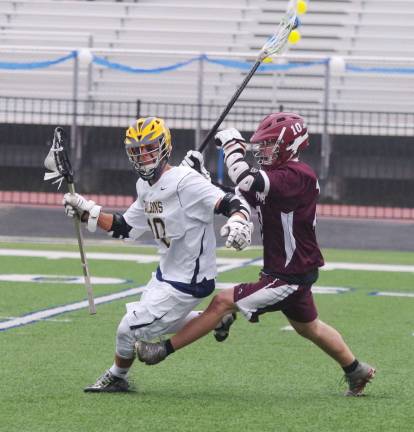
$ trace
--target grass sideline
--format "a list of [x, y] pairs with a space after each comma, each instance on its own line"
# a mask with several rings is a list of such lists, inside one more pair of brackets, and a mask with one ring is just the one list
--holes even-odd
[[[172, 356], [158, 366], [152, 367], [136, 364], [130, 373], [138, 391], [125, 395], [84, 395], [82, 388], [96, 379], [112, 362], [116, 326], [124, 312], [125, 299], [99, 306], [97, 316], [89, 316], [86, 309], [58, 316], [55, 321], [44, 321], [0, 333], [3, 378], [0, 385], [0, 431], [123, 431], [133, 429], [149, 431], [295, 431], [411, 431], [414, 420], [412, 405], [414, 386], [411, 369], [414, 338], [413, 299], [369, 296], [372, 291], [414, 292], [414, 274], [339, 270], [322, 272], [317, 285], [350, 287], [354, 291], [337, 295], [315, 295], [321, 318], [339, 328], [358, 357], [374, 364], [378, 370], [377, 379], [368, 387], [367, 398], [342, 398], [341, 371], [332, 361], [309, 342], [282, 328], [288, 323], [280, 313], [266, 314], [257, 325], [247, 323], [240, 316], [227, 342], [218, 344], [209, 336]], [[83, 285], [0, 282], [0, 316], [12, 316], [84, 299]], [[98, 285], [94, 287], [97, 296], [145, 283], [156, 264], [137, 264], [133, 262], [90, 260], [91, 275], [118, 277], [131, 280], [126, 286]], [[81, 275], [80, 262], [73, 259], [50, 260], [42, 258], [2, 256], [0, 263], [0, 274], [11, 273]], [[395, 264], [413, 264], [414, 253], [325, 250], [326, 261]], [[258, 267], [245, 267], [220, 274], [218, 280], [222, 282], [256, 281]], [[24, 249], [77, 251], [76, 245], [0, 243], [0, 249]], [[156, 253], [154, 248], [136, 248], [111, 245], [87, 245], [87, 252], [136, 253]], [[252, 249], [238, 254], [220, 250], [218, 256], [253, 258], [260, 256], [260, 250]]]

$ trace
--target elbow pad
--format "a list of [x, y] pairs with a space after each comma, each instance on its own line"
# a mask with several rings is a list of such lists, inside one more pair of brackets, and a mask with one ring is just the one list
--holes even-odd
[[228, 170], [228, 174], [233, 183], [239, 187], [243, 192], [258, 192], [267, 194], [269, 187], [269, 180], [264, 171], [251, 167], [240, 155], [234, 153], [227, 158], [226, 163]]
[[215, 214], [222, 214], [228, 218], [235, 213], [239, 212], [243, 214], [248, 222], [250, 219], [250, 206], [242, 197], [234, 195], [233, 193], [227, 193], [221, 200], [220, 204], [215, 210]]
[[109, 232], [112, 236], [114, 238], [121, 238], [121, 239], [130, 237], [129, 236], [129, 232], [131, 231], [132, 227], [128, 224], [127, 223], [122, 215], [118, 213], [115, 213], [113, 218], [113, 222]]

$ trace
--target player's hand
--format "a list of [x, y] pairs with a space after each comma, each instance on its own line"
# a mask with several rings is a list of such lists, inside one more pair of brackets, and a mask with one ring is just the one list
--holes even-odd
[[205, 178], [209, 181], [211, 181], [211, 179], [209, 171], [205, 168], [203, 155], [199, 152], [194, 150], [189, 150], [181, 163], [181, 166], [187, 166], [195, 170], [199, 173]]
[[81, 195], [76, 193], [75, 194], [67, 193], [64, 196], [64, 197], [62, 202], [65, 208], [65, 212], [67, 216], [72, 218], [78, 215], [83, 222], [88, 222], [88, 230], [92, 232], [96, 230], [97, 221], [99, 214], [101, 210], [101, 206], [96, 205], [95, 201], [88, 200]]
[[246, 151], [246, 143], [244, 139], [241, 135], [239, 131], [234, 128], [230, 128], [219, 132], [215, 136], [215, 140], [216, 146], [223, 149], [224, 155], [224, 159], [227, 165], [227, 161], [231, 155], [234, 155], [229, 162], [234, 158], [240, 159], [245, 157]]
[[90, 212], [96, 204], [93, 200], [88, 200], [81, 195], [76, 193], [77, 194], [66, 193], [63, 198], [62, 202], [65, 207], [65, 212], [68, 217], [74, 217], [77, 213], [79, 216], [83, 216], [85, 212]]
[[243, 216], [235, 215], [230, 217], [225, 225], [221, 229], [219, 234], [223, 237], [227, 236], [226, 245], [227, 249], [232, 247], [237, 250], [242, 250], [251, 244], [251, 238], [253, 231], [253, 224], [245, 219]]

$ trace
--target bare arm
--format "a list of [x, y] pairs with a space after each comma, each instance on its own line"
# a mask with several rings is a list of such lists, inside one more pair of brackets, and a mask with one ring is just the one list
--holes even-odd
[[113, 223], [113, 219], [114, 217], [112, 213], [106, 213], [101, 211], [98, 220], [98, 226], [102, 229], [109, 232], [111, 229]]

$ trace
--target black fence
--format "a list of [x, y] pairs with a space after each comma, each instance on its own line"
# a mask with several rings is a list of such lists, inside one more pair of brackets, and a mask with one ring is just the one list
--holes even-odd
[[[66, 128], [71, 145], [71, 157], [75, 168], [78, 191], [88, 194], [134, 196], [136, 177], [126, 157], [123, 145], [124, 130], [136, 117], [152, 115], [163, 117], [172, 130], [173, 144], [172, 164], [179, 163], [188, 149], [194, 148], [221, 112], [222, 107], [181, 104], [163, 104], [142, 102], [130, 103], [111, 101], [80, 101], [20, 98], [0, 98], [0, 192], [0, 198], [3, 202], [34, 203], [44, 204], [44, 192], [55, 192], [53, 185], [43, 182], [43, 162], [50, 146], [54, 128], [58, 125]], [[354, 215], [349, 206], [372, 207], [376, 210], [362, 211], [364, 216], [409, 218], [413, 217], [414, 199], [414, 113], [326, 111], [277, 106], [274, 110], [297, 111], [306, 119], [311, 136], [311, 145], [302, 158], [313, 166], [321, 179], [321, 204], [329, 204], [327, 212], [337, 216], [337, 205], [346, 206], [343, 214]], [[256, 126], [270, 110], [254, 106], [239, 106], [235, 105], [222, 127], [235, 126], [248, 139]], [[212, 142], [205, 155], [209, 171], [216, 177], [219, 155]], [[32, 194], [13, 193], [25, 191]]]

